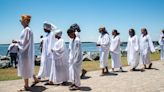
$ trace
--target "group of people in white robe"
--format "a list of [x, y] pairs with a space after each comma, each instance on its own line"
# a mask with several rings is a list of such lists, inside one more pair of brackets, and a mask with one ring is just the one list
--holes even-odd
[[[149, 36], [148, 32], [146, 28], [142, 28], [141, 31], [141, 35], [140, 40], [137, 36], [134, 29], [130, 29], [129, 32], [129, 36], [127, 45], [126, 49], [127, 53], [127, 57], [128, 65], [132, 66], [131, 67], [131, 71], [136, 71], [137, 66], [139, 65], [139, 60], [144, 66], [143, 70], [144, 69], [151, 69], [152, 65], [152, 63], [150, 60], [150, 53], [153, 52], [151, 53], [155, 52], [155, 49], [152, 41], [150, 36]], [[112, 35], [111, 40], [108, 33], [105, 28], [106, 27], [102, 27], [98, 29], [101, 35], [100, 35], [97, 42], [97, 46], [99, 47], [100, 53], [100, 68], [102, 68], [102, 75], [104, 75], [108, 73], [108, 57], [110, 52], [111, 58], [111, 63], [112, 71], [116, 71], [113, 69], [117, 68], [121, 69], [119, 71], [123, 72], [121, 61], [120, 50], [120, 46], [121, 42], [120, 40], [119, 33], [115, 28], [112, 32]], [[163, 29], [163, 33], [160, 38], [159, 42], [161, 46], [161, 60], [164, 60], [164, 31]]]
[[[81, 68], [82, 62], [82, 52], [81, 47], [80, 36], [79, 34], [80, 30], [79, 25], [75, 24], [68, 29], [67, 33], [70, 39], [69, 48], [69, 50], [66, 49], [65, 43], [63, 39], [62, 38], [62, 31], [57, 28], [57, 27], [50, 23], [46, 22], [43, 24], [43, 28], [46, 35], [42, 40], [42, 47], [41, 62], [39, 71], [37, 75], [34, 74], [34, 48], [33, 33], [30, 28], [29, 25], [31, 19], [31, 15], [22, 15], [20, 20], [21, 24], [23, 27], [23, 29], [21, 33], [20, 40], [14, 42], [18, 43], [19, 50], [18, 57], [19, 55], [18, 68], [18, 76], [21, 76], [24, 80], [24, 86], [21, 90], [20, 88], [19, 91], [30, 90], [29, 83], [29, 78], [33, 77], [34, 78], [34, 82], [35, 84], [39, 82], [44, 78], [48, 78], [48, 82], [44, 85], [55, 85], [53, 84], [62, 85], [66, 85], [67, 82], [71, 82], [71, 86], [68, 88], [71, 90], [79, 90], [80, 84], [81, 86], [80, 79], [80, 75], [82, 69], [83, 74], [85, 74], [87, 70]], [[141, 59], [143, 63], [145, 70], [149, 64], [148, 68], [151, 68], [152, 64], [149, 57], [150, 53], [155, 51], [152, 41], [145, 27], [141, 29], [141, 36], [139, 41], [138, 37], [135, 34], [135, 33], [134, 29], [130, 29], [129, 32], [129, 36], [127, 48], [126, 48], [128, 56], [128, 64], [132, 66], [132, 69], [134, 72], [139, 63], [139, 54]], [[99, 46], [100, 54], [100, 68], [102, 68], [102, 75], [104, 75], [109, 72], [108, 69], [108, 58], [109, 54], [111, 55], [112, 65], [112, 70], [113, 72], [115, 68], [119, 68], [121, 72], [122, 71], [123, 71], [121, 63], [120, 54], [120, 43], [121, 43], [118, 31], [114, 29], [112, 32], [112, 38], [110, 39], [109, 35], [105, 28], [105, 27], [98, 28], [101, 35], [100, 34], [97, 44], [98, 48]], [[159, 41], [161, 46], [161, 60], [163, 60], [164, 58], [164, 29]]]

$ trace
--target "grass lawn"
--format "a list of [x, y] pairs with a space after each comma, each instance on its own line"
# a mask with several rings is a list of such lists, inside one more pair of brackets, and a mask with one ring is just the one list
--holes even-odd
[[[17, 69], [13, 68], [7, 68], [3, 69], [0, 69], [0, 81], [10, 80], [14, 80], [19, 79], [21, 78], [17, 76]], [[84, 61], [82, 67], [88, 71], [100, 70], [98, 69], [100, 69], [99, 66], [99, 61]], [[160, 58], [160, 54], [158, 53], [152, 53], [154, 54], [150, 54], [152, 55], [150, 56], [152, 61], [159, 60]], [[123, 65], [123, 66], [127, 66], [127, 58], [125, 57], [121, 57], [121, 61]], [[35, 71], [37, 75], [39, 68], [39, 66], [35, 66]], [[109, 59], [109, 66], [111, 66], [111, 59]]]

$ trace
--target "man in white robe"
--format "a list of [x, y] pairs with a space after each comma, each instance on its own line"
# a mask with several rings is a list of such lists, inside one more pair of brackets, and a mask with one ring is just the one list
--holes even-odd
[[70, 38], [72, 39], [70, 43], [69, 59], [69, 79], [71, 83], [72, 81], [72, 85], [70, 86], [70, 90], [79, 90], [79, 87], [81, 83], [80, 82], [80, 76], [82, 61], [82, 57], [81, 44], [80, 40], [77, 36], [76, 38], [75, 31], [76, 30], [68, 29], [67, 33]]
[[114, 68], [120, 68], [121, 73], [123, 70], [122, 71], [121, 59], [120, 52], [120, 48], [121, 40], [120, 42], [119, 32], [118, 34], [117, 30], [114, 29], [112, 32], [113, 37], [112, 38], [111, 40], [110, 51], [112, 63], [112, 71], [114, 71]]
[[[99, 27], [99, 31], [101, 35], [100, 35], [98, 39], [97, 46], [99, 47], [100, 51], [100, 68], [102, 68], [102, 75], [106, 75], [104, 74], [109, 72], [108, 69], [108, 59], [109, 55], [110, 41], [109, 35], [106, 30], [105, 27], [101, 27], [100, 29]], [[106, 72], [104, 71], [106, 68]]]
[[130, 29], [129, 31], [129, 35], [127, 47], [126, 46], [127, 56], [128, 64], [131, 65], [132, 68], [131, 71], [135, 71], [137, 66], [138, 66], [139, 62], [139, 40], [137, 36], [135, 34], [135, 30], [134, 29]]
[[25, 83], [24, 88], [20, 89], [19, 91], [29, 90], [29, 86], [28, 81], [29, 78], [33, 77], [34, 73], [34, 48], [33, 35], [33, 31], [32, 33], [30, 26], [29, 28], [30, 19], [31, 21], [31, 16], [29, 15], [22, 15], [21, 18], [20, 23], [21, 21], [21, 23], [24, 28], [22, 32], [21, 33], [20, 40], [18, 42], [19, 50], [19, 54], [18, 69], [18, 76], [22, 77], [23, 78]]
[[53, 32], [51, 32], [57, 28], [52, 24], [47, 22], [45, 22], [43, 26], [44, 27], [44, 31], [47, 33], [46, 37], [43, 38], [43, 44], [41, 56], [41, 63], [38, 75], [37, 74], [38, 78], [42, 78], [46, 77], [49, 78], [50, 76], [52, 61], [52, 54], [51, 49], [54, 47], [52, 47], [55, 42], [53, 39]]
[[140, 57], [145, 69], [147, 69], [146, 65], [148, 64], [149, 65], [148, 67], [150, 70], [152, 66], [152, 62], [150, 60], [150, 52], [155, 52], [155, 49], [152, 41], [149, 35], [148, 34], [147, 29], [146, 28], [142, 28], [141, 30], [140, 45]]
[[160, 56], [161, 61], [164, 61], [164, 30], [162, 30], [162, 33], [160, 37], [159, 42], [161, 50], [160, 49], [161, 56], [160, 54], [161, 58]]
[[68, 58], [68, 54], [67, 49], [66, 49], [64, 40], [61, 38], [62, 34], [62, 31], [60, 30], [56, 30], [55, 33], [54, 39], [56, 39], [54, 46], [52, 49], [52, 54], [53, 52], [52, 58], [53, 56], [51, 70], [49, 81], [47, 84], [47, 85], [60, 84], [65, 85], [66, 83], [69, 79], [69, 67]]

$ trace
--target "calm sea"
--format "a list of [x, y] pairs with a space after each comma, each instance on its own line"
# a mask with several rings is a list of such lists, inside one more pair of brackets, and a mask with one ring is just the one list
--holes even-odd
[[[88, 51], [86, 52], [90, 51], [88, 52], [98, 51], [98, 48], [96, 47], [96, 43], [92, 42], [83, 42], [82, 45], [82, 51]], [[6, 55], [9, 44], [0, 44], [0, 55]], [[39, 44], [40, 43], [35, 43], [35, 55], [40, 55]], [[67, 48], [68, 47], [68, 43], [66, 43]]]

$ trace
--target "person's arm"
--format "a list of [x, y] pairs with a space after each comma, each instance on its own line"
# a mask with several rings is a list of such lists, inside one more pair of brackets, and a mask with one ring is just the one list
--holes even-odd
[[74, 55], [74, 63], [77, 63], [75, 64], [80, 65], [82, 62], [82, 54], [80, 46], [80, 41], [76, 40], [75, 42]]
[[116, 42], [111, 50], [111, 52], [114, 52], [120, 44], [120, 38], [119, 37], [115, 39], [118, 40]]
[[155, 52], [155, 49], [152, 41], [149, 35], [148, 37], [148, 41], [151, 52]]
[[137, 35], [135, 38], [135, 44], [134, 48], [136, 52], [139, 51], [139, 41]]

